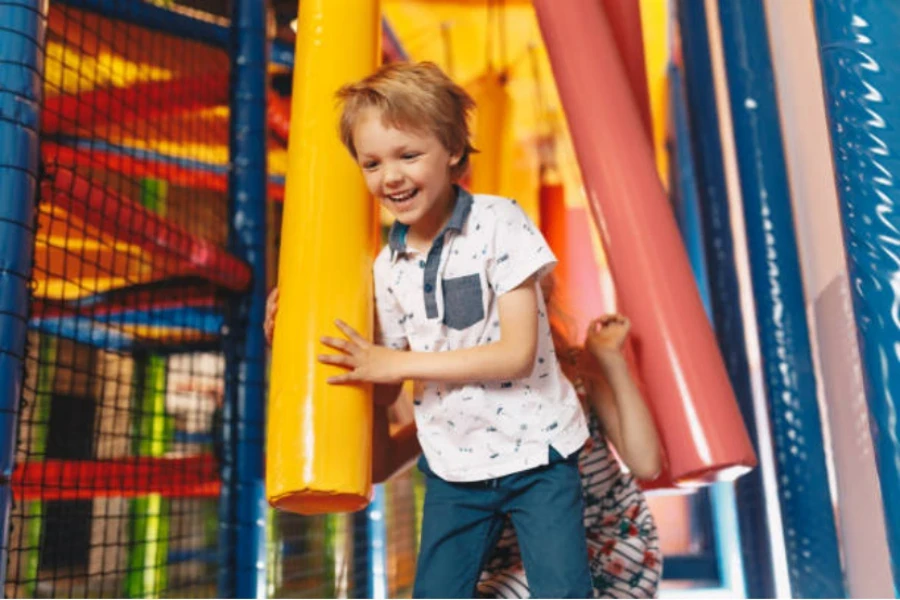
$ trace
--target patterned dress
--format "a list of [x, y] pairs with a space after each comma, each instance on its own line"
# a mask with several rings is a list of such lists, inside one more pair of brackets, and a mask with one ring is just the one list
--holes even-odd
[[[662, 568], [657, 530], [643, 494], [632, 476], [623, 472], [616, 458], [607, 444], [596, 418], [592, 417], [590, 424], [591, 437], [582, 451], [579, 462], [584, 491], [585, 511], [584, 519], [595, 598], [656, 598]], [[478, 587], [479, 598], [529, 598], [530, 594], [512, 522], [508, 520], [496, 548], [488, 560]]]

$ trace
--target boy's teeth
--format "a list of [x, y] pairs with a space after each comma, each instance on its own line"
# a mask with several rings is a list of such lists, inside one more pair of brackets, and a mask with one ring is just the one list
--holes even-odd
[[406, 200], [410, 198], [415, 194], [416, 190], [412, 190], [402, 194], [395, 194], [387, 196], [392, 200], [395, 201], [401, 201]]

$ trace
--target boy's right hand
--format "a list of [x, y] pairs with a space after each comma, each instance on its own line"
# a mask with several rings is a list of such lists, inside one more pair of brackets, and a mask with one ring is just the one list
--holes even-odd
[[264, 332], [267, 343], [271, 345], [272, 343], [274, 332], [275, 317], [277, 313], [279, 292], [276, 286], [270, 293], [266, 301], [266, 305], [264, 325]]

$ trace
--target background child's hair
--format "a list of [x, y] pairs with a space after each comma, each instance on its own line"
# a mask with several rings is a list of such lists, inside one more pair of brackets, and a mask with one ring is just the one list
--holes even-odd
[[428, 131], [436, 136], [451, 154], [458, 154], [462, 157], [453, 170], [454, 179], [461, 177], [467, 169], [470, 155], [476, 151], [470, 143], [469, 117], [476, 104], [463, 88], [455, 83], [435, 64], [428, 62], [413, 63], [392, 63], [384, 66], [371, 75], [357, 82], [342, 87], [336, 94], [343, 106], [340, 122], [340, 138], [355, 160], [357, 156], [353, 140], [353, 129], [361, 113], [368, 108], [377, 108], [381, 113], [385, 123], [394, 127]]

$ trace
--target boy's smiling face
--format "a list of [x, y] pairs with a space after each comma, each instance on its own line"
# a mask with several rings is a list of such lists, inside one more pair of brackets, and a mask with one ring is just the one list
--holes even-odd
[[460, 160], [460, 156], [451, 154], [434, 134], [428, 131], [401, 128], [385, 123], [379, 110], [371, 107], [363, 112], [353, 130], [353, 143], [368, 189], [392, 214], [398, 221], [410, 227], [413, 232], [427, 236], [435, 235], [451, 212], [454, 195], [451, 170]]

